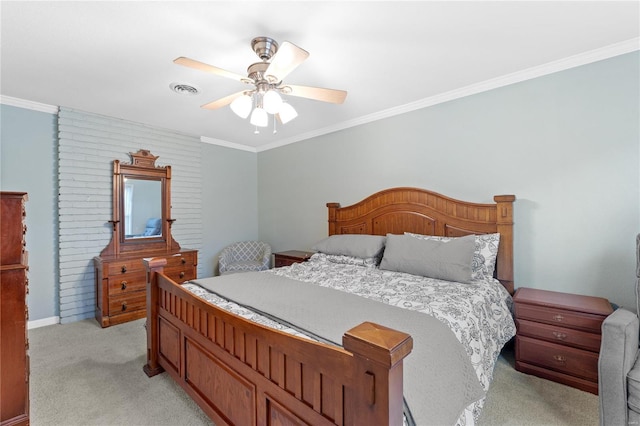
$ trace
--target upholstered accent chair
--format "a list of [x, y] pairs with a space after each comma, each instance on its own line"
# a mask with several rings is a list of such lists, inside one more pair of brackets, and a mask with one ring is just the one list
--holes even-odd
[[245, 241], [231, 244], [223, 249], [219, 258], [219, 271], [221, 275], [226, 274], [239, 272], [256, 271], [269, 269], [271, 261], [271, 249], [270, 245], [264, 242], [256, 241]]
[[[619, 308], [606, 318], [602, 325], [602, 336], [599, 360], [599, 398], [600, 424], [604, 426], [640, 425], [640, 360], [638, 360], [639, 348], [640, 322], [637, 314], [623, 308]], [[640, 313], [640, 233], [636, 238], [636, 310]]]

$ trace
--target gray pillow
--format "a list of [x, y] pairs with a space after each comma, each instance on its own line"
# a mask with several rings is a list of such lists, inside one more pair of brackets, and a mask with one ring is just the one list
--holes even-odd
[[472, 260], [475, 247], [475, 236], [462, 237], [447, 241], [441, 241], [420, 239], [407, 235], [401, 235], [387, 234], [385, 251], [380, 265], [380, 269], [395, 271], [450, 281], [465, 283], [470, 283], [472, 279]]
[[352, 256], [365, 259], [378, 256], [384, 247], [386, 238], [385, 236], [354, 234], [345, 234], [341, 235], [333, 235], [315, 244], [312, 249], [322, 253], [334, 255], [343, 255]]

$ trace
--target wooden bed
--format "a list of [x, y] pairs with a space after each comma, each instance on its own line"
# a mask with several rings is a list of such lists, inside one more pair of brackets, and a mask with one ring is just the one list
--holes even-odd
[[[240, 318], [199, 298], [172, 281], [162, 273], [165, 259], [147, 259], [148, 276], [147, 301], [147, 363], [143, 370], [150, 377], [165, 371], [186, 391], [217, 425], [302, 425], [372, 425], [403, 424], [403, 360], [412, 350], [413, 340], [408, 334], [371, 323], [364, 323], [344, 333], [343, 349], [297, 337]], [[454, 236], [500, 232], [501, 236], [495, 274], [509, 292], [513, 294], [513, 195], [495, 196], [492, 205], [459, 201], [430, 191], [413, 188], [393, 188], [376, 193], [352, 206], [342, 207], [337, 203], [328, 203], [329, 234], [376, 234], [411, 232], [430, 235]]]

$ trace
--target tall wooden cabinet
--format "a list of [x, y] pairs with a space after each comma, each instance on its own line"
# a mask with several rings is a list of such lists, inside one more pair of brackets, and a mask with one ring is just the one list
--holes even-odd
[[0, 192], [0, 349], [0, 426], [29, 425], [29, 365], [27, 331], [28, 310], [26, 305], [28, 264], [25, 240], [26, 227], [24, 223], [27, 194], [16, 192]]

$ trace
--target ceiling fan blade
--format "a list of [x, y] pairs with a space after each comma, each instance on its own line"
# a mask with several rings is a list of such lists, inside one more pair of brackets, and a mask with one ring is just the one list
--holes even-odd
[[264, 74], [274, 82], [282, 81], [285, 77], [302, 63], [309, 55], [309, 53], [292, 43], [286, 41], [281, 44], [276, 53], [272, 58], [268, 67]]
[[195, 69], [229, 78], [240, 81], [246, 80], [246, 77], [208, 64], [199, 61], [184, 57], [177, 57], [173, 62], [180, 65]]
[[246, 92], [241, 91], [209, 103], [202, 105], [201, 108], [212, 110], [220, 108], [230, 104], [232, 101], [241, 96]]
[[286, 85], [285, 87], [289, 87], [291, 91], [283, 91], [284, 94], [300, 97], [326, 102], [338, 104], [342, 104], [346, 98], [348, 92], [341, 90], [321, 88], [308, 86]]

